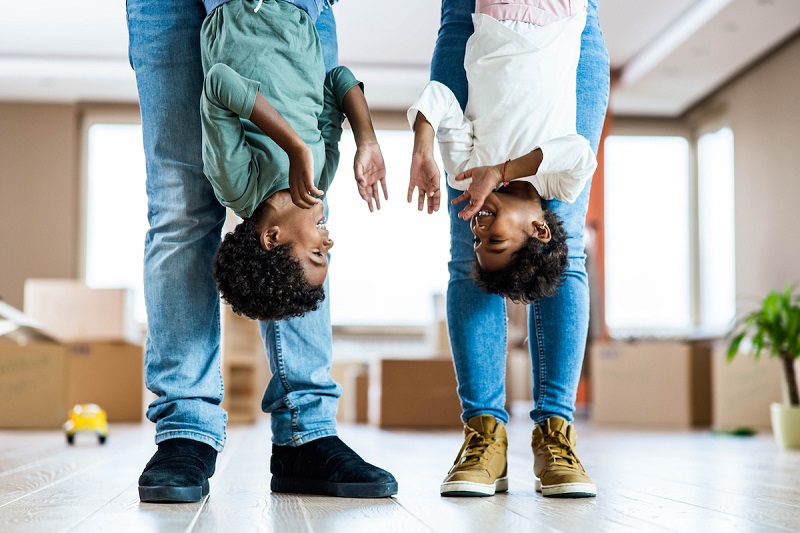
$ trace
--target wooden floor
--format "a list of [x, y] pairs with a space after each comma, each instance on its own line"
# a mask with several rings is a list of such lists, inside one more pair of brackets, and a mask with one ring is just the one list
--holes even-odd
[[531, 474], [530, 421], [520, 416], [509, 423], [509, 493], [489, 498], [441, 498], [437, 488], [462, 443], [459, 431], [387, 431], [365, 426], [340, 426], [341, 437], [368, 460], [393, 472], [399, 481], [399, 495], [390, 499], [361, 500], [272, 494], [269, 490], [269, 426], [265, 421], [255, 426], [229, 427], [228, 444], [218, 460], [209, 498], [195, 504], [167, 505], [143, 504], [138, 501], [136, 479], [154, 450], [152, 424], [112, 426], [107, 445], [100, 447], [90, 435], [79, 435], [75, 447], [67, 447], [61, 432], [0, 431], [0, 531], [197, 532], [375, 532], [658, 531], [699, 532], [800, 531], [800, 452], [778, 451], [770, 434], [747, 437], [714, 436], [707, 432], [684, 432], [612, 430], [578, 421], [579, 454], [598, 487], [598, 498], [578, 500], [545, 499], [535, 492]]

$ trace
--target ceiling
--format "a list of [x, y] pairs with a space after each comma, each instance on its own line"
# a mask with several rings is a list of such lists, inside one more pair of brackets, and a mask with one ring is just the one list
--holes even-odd
[[[611, 111], [617, 115], [642, 116], [677, 116], [800, 30], [800, 0], [600, 0], [600, 17], [613, 69], [621, 74], [612, 96]], [[135, 80], [127, 60], [127, 32], [123, 0], [38, 0], [33, 8], [27, 2], [7, 2], [0, 16], [0, 101], [76, 102], [81, 101], [136, 102]], [[365, 83], [372, 108], [405, 109], [427, 81], [430, 58], [437, 33], [440, 12], [437, 0], [405, 0], [398, 2], [367, 0], [344, 0], [335, 6], [340, 44], [340, 63], [350, 66]]]

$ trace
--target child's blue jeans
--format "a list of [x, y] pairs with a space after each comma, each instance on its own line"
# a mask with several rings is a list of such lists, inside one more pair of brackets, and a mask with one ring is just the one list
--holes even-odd
[[[569, 204], [554, 200], [545, 204], [562, 218], [568, 236], [569, 262], [564, 283], [554, 297], [534, 301], [528, 308], [528, 336], [533, 372], [533, 390], [534, 408], [529, 415], [536, 423], [555, 415], [571, 421], [586, 343], [589, 317], [589, 292], [584, 249], [584, 228], [591, 182], [589, 182], [574, 204]], [[503, 297], [483, 293], [471, 280], [470, 271], [475, 258], [469, 223], [458, 218], [457, 214], [462, 207], [448, 205], [451, 233], [450, 279], [447, 294], [447, 319], [464, 421], [478, 414], [491, 414], [505, 422], [509, 421], [505, 407], [505, 378], [507, 339], [505, 303]], [[597, 0], [589, 0], [586, 28], [582, 34], [581, 53], [577, 76], [577, 132], [588, 139], [593, 149], [597, 151], [609, 97], [609, 59], [599, 25]], [[446, 85], [454, 92], [464, 110], [467, 97], [467, 82], [463, 64], [466, 43], [473, 31], [472, 16], [475, 0], [443, 0], [440, 28], [431, 66], [431, 79]], [[448, 186], [448, 200], [461, 194]]]
[[[148, 323], [145, 363], [146, 386], [157, 395], [146, 414], [156, 425], [156, 442], [179, 437], [205, 442], [220, 451], [225, 443], [226, 414], [220, 405], [223, 394], [220, 360], [219, 296], [211, 275], [211, 262], [219, 244], [225, 214], [202, 170], [199, 101], [203, 83], [199, 36], [205, 11], [201, 0], [127, 0], [130, 60], [137, 77], [147, 174], [148, 216], [150, 227], [145, 239], [144, 281]], [[318, 310], [303, 317], [260, 325], [273, 376], [263, 399], [263, 407], [272, 414], [273, 443], [298, 445], [322, 436], [335, 434], [335, 414], [341, 389], [328, 374], [331, 362], [331, 327], [327, 298]], [[337, 55], [335, 25], [331, 9], [324, 10], [317, 22], [327, 69], [336, 65]]]

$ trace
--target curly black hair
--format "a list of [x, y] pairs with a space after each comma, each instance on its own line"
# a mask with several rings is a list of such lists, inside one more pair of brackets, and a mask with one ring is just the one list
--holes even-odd
[[500, 294], [518, 303], [529, 303], [537, 299], [554, 295], [561, 283], [568, 263], [568, 250], [562, 222], [556, 214], [542, 206], [544, 219], [550, 229], [551, 237], [550, 242], [544, 243], [532, 236], [511, 257], [511, 261], [505, 268], [490, 272], [481, 268], [477, 261], [473, 265], [472, 276], [477, 285], [488, 293]]
[[279, 245], [268, 251], [262, 248], [254, 216], [243, 220], [234, 230], [225, 236], [215, 256], [213, 263], [213, 275], [223, 300], [230, 304], [235, 313], [257, 320], [267, 321], [299, 316], [316, 309], [325, 296], [323, 287], [311, 285], [306, 279], [303, 267], [297, 259], [291, 255], [291, 246], [287, 244]]

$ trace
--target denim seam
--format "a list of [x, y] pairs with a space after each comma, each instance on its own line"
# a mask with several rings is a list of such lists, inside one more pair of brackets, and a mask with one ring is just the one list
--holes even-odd
[[337, 435], [335, 427], [333, 428], [328, 428], [316, 430], [297, 435], [293, 435], [291, 439], [291, 443], [296, 446], [299, 446], [320, 438], [328, 436], [333, 436]]
[[224, 447], [224, 443], [206, 434], [190, 430], [169, 430], [157, 434], [155, 437], [155, 442], [157, 445], [167, 440], [178, 438], [184, 438], [197, 441], [211, 446], [219, 452], [221, 452]]
[[276, 352], [276, 360], [278, 368], [278, 375], [283, 386], [287, 394], [292, 392], [291, 386], [286, 377], [285, 366], [282, 351], [282, 346], [279, 322], [275, 322], [274, 324]]
[[[538, 398], [535, 404], [535, 409], [541, 413], [544, 411], [543, 407], [547, 392], [546, 381], [545, 377], [546, 373], [546, 357], [544, 357], [544, 348], [542, 326], [539, 317], [540, 313], [538, 300], [532, 303], [531, 308], [534, 315], [533, 318], [536, 334], [537, 356], [537, 360], [539, 369]], [[538, 424], [541, 420], [533, 420]]]
[[276, 360], [278, 367], [278, 374], [285, 392], [283, 402], [289, 410], [291, 414], [290, 430], [292, 435], [298, 433], [300, 428], [299, 423], [299, 409], [289, 400], [288, 396], [293, 390], [290, 383], [287, 378], [285, 369], [285, 365], [282, 350], [282, 346], [280, 330], [280, 325], [278, 321], [274, 322], [276, 350]]
[[[502, 405], [506, 406], [507, 392], [505, 384], [506, 383], [508, 358], [508, 318], [506, 301], [503, 299], [502, 305], [503, 313], [502, 311], [503, 321], [503, 335], [502, 344], [505, 348], [504, 353], [503, 377], [502, 382], [503, 385], [502, 390], [503, 391], [502, 398]], [[506, 410], [502, 409], [506, 416], [508, 419], [508, 414]], [[509, 422], [506, 419], [504, 423]]]

